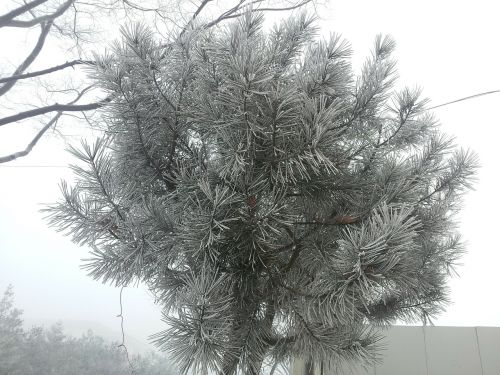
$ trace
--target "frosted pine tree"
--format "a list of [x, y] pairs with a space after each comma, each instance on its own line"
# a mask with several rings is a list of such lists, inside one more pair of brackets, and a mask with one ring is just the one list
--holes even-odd
[[474, 154], [455, 148], [452, 139], [439, 132], [436, 121], [415, 89], [395, 90], [394, 42], [388, 37], [377, 36], [372, 52], [358, 76], [351, 71], [349, 45], [336, 34], [324, 41], [317, 38], [313, 19], [304, 14], [282, 22], [266, 34], [261, 15], [248, 13], [226, 28], [200, 30], [195, 28], [167, 42], [158, 40], [142, 25], [123, 30], [124, 39], [98, 61], [94, 74], [95, 82], [113, 98], [102, 114], [103, 138], [70, 150], [81, 162], [73, 167], [77, 182], [62, 185], [63, 200], [47, 208], [51, 225], [72, 235], [74, 241], [94, 249], [86, 267], [92, 277], [121, 286], [140, 281], [147, 285], [162, 306], [167, 329], [154, 337], [157, 344], [171, 354], [184, 373], [190, 368], [197, 374], [260, 374], [264, 363], [280, 363], [296, 357], [332, 365], [348, 360], [371, 362], [376, 358], [377, 331], [373, 327], [398, 321], [426, 320], [442, 310], [447, 301], [446, 279], [463, 250], [453, 219], [464, 192], [470, 188], [477, 164]]

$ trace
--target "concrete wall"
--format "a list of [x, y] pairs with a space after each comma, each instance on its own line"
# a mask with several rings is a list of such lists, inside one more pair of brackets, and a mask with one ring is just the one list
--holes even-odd
[[[365, 369], [355, 364], [347, 364], [337, 371], [329, 371], [325, 370], [323, 375], [463, 375], [500, 375], [500, 327], [421, 327], [395, 326], [390, 328], [385, 332], [386, 338], [382, 344], [385, 348], [382, 352], [382, 362], [372, 367]], [[292, 375], [304, 375], [304, 362], [298, 359], [293, 362]], [[314, 375], [321, 375], [317, 367]]]

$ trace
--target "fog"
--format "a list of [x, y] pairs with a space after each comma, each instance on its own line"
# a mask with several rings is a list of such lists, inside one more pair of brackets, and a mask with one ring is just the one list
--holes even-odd
[[[64, 139], [49, 133], [27, 158], [0, 166], [0, 292], [13, 283], [16, 306], [24, 310], [26, 324], [49, 324], [59, 320], [74, 333], [86, 326], [120, 341], [119, 289], [90, 279], [80, 268], [82, 258], [88, 257], [88, 249], [79, 247], [46, 225], [39, 210], [45, 202], [50, 203], [59, 198], [58, 182], [63, 178], [71, 178], [65, 165], [72, 160], [64, 150]], [[320, 11], [322, 32], [326, 35], [331, 31], [339, 32], [353, 45], [355, 65], [359, 68], [377, 33], [388, 33], [394, 37], [398, 45], [396, 55], [401, 84], [422, 86], [424, 95], [435, 105], [481, 92], [500, 89], [500, 32], [498, 20], [500, 5], [497, 1], [430, 1], [408, 2], [383, 0], [373, 1], [339, 1], [331, 0], [328, 11]], [[497, 94], [445, 106], [434, 111], [446, 132], [457, 136], [457, 143], [478, 153], [481, 165], [476, 191], [469, 193], [460, 217], [460, 230], [467, 242], [467, 252], [458, 271], [461, 276], [450, 281], [453, 305], [435, 321], [435, 325], [478, 326], [500, 326], [500, 303], [496, 297], [498, 266], [500, 262], [495, 218], [500, 209], [498, 196], [500, 155], [498, 149], [500, 120], [497, 114], [500, 98]], [[147, 337], [163, 328], [160, 309], [142, 285], [125, 288], [123, 295], [123, 311], [125, 330], [134, 350], [143, 352], [149, 347]], [[34, 132], [35, 127], [16, 124], [0, 131], [0, 151], [2, 155], [23, 148]], [[30, 40], [19, 34], [17, 39], [0, 30], [0, 66], [5, 73], [19, 46]], [[55, 60], [42, 52], [36, 67], [49, 66]], [[72, 129], [69, 120], [59, 131], [68, 134], [80, 134], [81, 129]], [[68, 137], [68, 141], [78, 141], [78, 137]], [[2, 106], [0, 116], [8, 113]]]

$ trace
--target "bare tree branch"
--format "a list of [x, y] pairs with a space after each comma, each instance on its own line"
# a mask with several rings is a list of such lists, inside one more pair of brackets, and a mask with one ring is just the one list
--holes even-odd
[[[20, 151], [1, 157], [0, 158], [0, 164], [3, 163], [9, 162], [16, 159], [27, 156], [32, 150], [36, 145], [41, 138], [46, 132], [49, 129], [54, 126], [63, 114], [64, 113], [60, 111], [38, 132], [32, 140], [26, 147], [24, 150]], [[76, 103], [92, 86], [89, 86], [80, 92], [76, 98], [72, 102], [68, 103], [68, 105]]]
[[4, 156], [0, 157], [0, 163], [4, 163], [12, 161], [19, 158], [27, 156], [45, 133], [49, 129], [55, 124], [56, 124], [60, 117], [62, 116], [62, 112], [58, 112], [35, 136], [32, 140], [26, 147], [24, 150], [20, 151]]
[[181, 37], [193, 23], [197, 17], [207, 4], [213, 0], [202, 0], [202, 2], [201, 3], [193, 14], [191, 18], [183, 28], [179, 35]]
[[0, 16], [0, 28], [3, 27], [8, 26], [8, 23], [14, 19], [16, 17], [23, 14], [40, 5], [48, 1], [49, 0], [36, 0], [32, 2], [31, 2], [13, 10], [6, 14], [2, 16]]
[[[303, 1], [298, 3], [298, 4], [291, 6], [287, 7], [269, 8], [258, 8], [254, 10], [255, 12], [272, 11], [285, 11], [294, 10], [304, 6], [311, 2], [313, 0], [305, 0]], [[258, 1], [253, 1], [256, 2]]]
[[80, 59], [71, 61], [49, 68], [42, 70], [29, 73], [13, 75], [9, 77], [0, 78], [0, 83], [5, 83], [39, 76], [48, 74], [64, 69], [68, 67], [72, 67], [76, 65], [84, 64], [89, 65], [94, 65], [94, 62], [89, 60], [78, 60]]
[[60, 6], [54, 13], [47, 15], [36, 17], [30, 20], [13, 20], [7, 21], [0, 25], [0, 27], [14, 27], [27, 28], [35, 26], [46, 22], [50, 22], [62, 15], [74, 2], [76, 0], [68, 0]]
[[[241, 10], [246, 0], [240, 0], [238, 5], [223, 13], [219, 17], [212, 21], [202, 26], [203, 28], [207, 29], [212, 27], [216, 25], [225, 20], [240, 17], [244, 14], [242, 13], [235, 13]], [[251, 8], [247, 10], [253, 13], [257, 12], [282, 11], [287, 11], [297, 9], [306, 5], [313, 0], [304, 0], [297, 4], [292, 6], [287, 7], [267, 8]], [[250, 3], [245, 5], [254, 5], [263, 1], [261, 0], [255, 0]]]
[[163, 18], [163, 17], [161, 13], [160, 8], [146, 8], [136, 4], [129, 0], [122, 0], [123, 3], [133, 9], [143, 12], [153, 12]]
[[58, 103], [51, 105], [30, 110], [26, 111], [13, 115], [2, 118], [0, 118], [0, 126], [6, 125], [18, 121], [52, 112], [66, 112], [64, 111], [72, 112], [76, 112], [94, 110], [99, 108], [110, 102], [112, 99], [110, 96], [100, 101], [92, 103], [79, 105], [69, 104], [58, 104]]
[[[41, 32], [37, 42], [35, 46], [31, 52], [27, 57], [15, 71], [13, 75], [18, 75], [22, 73], [26, 69], [27, 69], [36, 58], [39, 54], [45, 42], [47, 36], [49, 32], [53, 22], [49, 22], [49, 23], [41, 25]], [[16, 81], [12, 81], [3, 85], [0, 89], [0, 96], [2, 96], [6, 93], [15, 85]]]
[[207, 29], [212, 27], [216, 25], [224, 20], [229, 18], [230, 16], [236, 12], [241, 9], [241, 7], [246, 0], [240, 0], [238, 4], [234, 7], [223, 13], [216, 19], [204, 25], [203, 24], [203, 28]]

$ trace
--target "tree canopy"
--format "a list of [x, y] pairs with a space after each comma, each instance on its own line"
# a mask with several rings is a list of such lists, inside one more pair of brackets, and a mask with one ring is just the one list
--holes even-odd
[[121, 286], [139, 280], [148, 285], [164, 308], [164, 316], [169, 328], [155, 336], [156, 344], [170, 352], [182, 371], [259, 374], [264, 362], [279, 363], [297, 356], [334, 365], [344, 360], [371, 362], [376, 358], [377, 331], [370, 327], [397, 321], [426, 320], [442, 310], [447, 301], [446, 280], [464, 249], [453, 220], [464, 192], [470, 188], [478, 164], [474, 153], [454, 147], [453, 139], [439, 132], [437, 121], [427, 109], [418, 89], [397, 89], [393, 39], [379, 35], [359, 75], [351, 70], [349, 44], [335, 33], [326, 40], [318, 40], [313, 18], [304, 13], [286, 20], [265, 33], [262, 14], [248, 12], [221, 30], [192, 28], [172, 40], [157, 40], [148, 28], [140, 24], [123, 29], [123, 41], [117, 42], [109, 53], [96, 59], [93, 77], [110, 98], [101, 123], [105, 138], [70, 149], [80, 163], [73, 166], [76, 178], [74, 185], [61, 184], [63, 199], [46, 209], [51, 225], [72, 235], [73, 241], [93, 247], [86, 267], [92, 277]]

